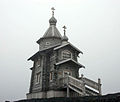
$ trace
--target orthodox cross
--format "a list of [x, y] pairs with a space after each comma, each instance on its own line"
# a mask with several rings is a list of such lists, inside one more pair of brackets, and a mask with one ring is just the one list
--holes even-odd
[[64, 30], [64, 36], [66, 33], [66, 28], [67, 30], [66, 26], [63, 26]]
[[54, 9], [55, 11], [54, 7], [51, 8], [52, 12], [52, 16], [54, 16]]

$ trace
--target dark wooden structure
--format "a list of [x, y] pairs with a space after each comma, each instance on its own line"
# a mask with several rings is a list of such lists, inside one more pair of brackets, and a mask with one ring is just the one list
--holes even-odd
[[17, 102], [120, 102], [120, 93], [114, 93], [116, 94], [111, 94], [100, 96], [86, 96], [82, 97], [70, 98], [54, 98], [46, 99], [48, 98], [42, 99], [32, 99], [24, 100], [14, 101]]
[[[50, 17], [49, 23], [49, 27], [42, 37], [37, 41], [37, 43], [39, 46], [39, 51], [38, 51], [27, 60], [29, 60], [33, 61], [33, 65], [32, 68], [30, 68], [32, 72], [31, 75], [31, 79], [29, 91], [27, 94], [27, 99], [39, 98], [43, 98], [62, 97], [69, 97], [88, 96], [101, 95], [101, 82], [99, 78], [97, 82], [96, 82], [83, 76], [84, 75], [79, 76], [79, 72], [81, 68], [86, 68], [82, 64], [78, 62], [78, 60], [79, 54], [83, 54], [84, 53], [68, 41], [69, 40], [67, 36], [66, 35], [66, 28], [64, 25], [64, 35], [62, 36], [58, 30], [56, 26], [57, 22], [56, 18], [54, 16], [54, 11], [53, 12], [51, 19]], [[55, 9], [52, 8], [53, 11]]]

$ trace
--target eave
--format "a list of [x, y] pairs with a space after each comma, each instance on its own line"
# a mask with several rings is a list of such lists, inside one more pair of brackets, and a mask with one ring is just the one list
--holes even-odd
[[37, 52], [32, 56], [29, 58], [28, 57], [28, 61], [31, 60], [33, 61], [36, 57], [41, 55], [41, 53], [52, 49], [60, 45], [61, 44], [56, 44], [58, 45], [48, 47], [48, 48], [43, 49]]
[[66, 63], [71, 63], [76, 64], [79, 68], [83, 68], [81, 67], [85, 68], [86, 67], [72, 59], [67, 59], [62, 61], [61, 61], [55, 64], [56, 66]]
[[38, 40], [35, 42], [39, 44], [42, 39], [47, 39], [51, 38], [62, 39], [59, 37], [52, 36], [50, 37], [42, 37]]
[[27, 59], [28, 61], [31, 60], [33, 61], [38, 55], [39, 57], [40, 51], [38, 51], [38, 52], [34, 54], [34, 55]]

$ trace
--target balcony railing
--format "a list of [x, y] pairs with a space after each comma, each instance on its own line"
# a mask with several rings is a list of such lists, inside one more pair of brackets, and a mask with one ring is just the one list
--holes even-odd
[[101, 95], [101, 86], [100, 79], [98, 79], [98, 83], [89, 79], [82, 76], [78, 79], [73, 77], [74, 76], [67, 75], [67, 76], [60, 79], [59, 81], [59, 85], [62, 87], [66, 87], [70, 88], [83, 96], [86, 95], [90, 94], [91, 92], [91, 95], [99, 95], [97, 94]]

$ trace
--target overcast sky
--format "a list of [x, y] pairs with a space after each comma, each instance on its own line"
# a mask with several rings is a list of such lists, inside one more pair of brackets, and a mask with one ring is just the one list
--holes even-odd
[[28, 58], [38, 51], [38, 45], [36, 42], [39, 38], [43, 36], [49, 25], [48, 21], [51, 16], [51, 7], [55, 7], [55, 17], [57, 20], [57, 27], [63, 36], [63, 30], [62, 28], [65, 24], [67, 28], [66, 32], [70, 42], [81, 50], [85, 54], [80, 55], [79, 62], [87, 68], [80, 70], [80, 73], [84, 74], [84, 76], [93, 80], [97, 81], [98, 78], [101, 78], [102, 84], [102, 93], [104, 94], [120, 92], [120, 33], [120, 0], [0, 0], [0, 58], [0, 101], [5, 100], [17, 100], [25, 98], [29, 88], [30, 78], [31, 71], [29, 69], [32, 65], [32, 61], [27, 61]]

